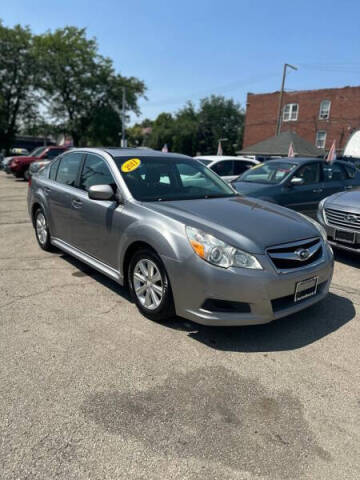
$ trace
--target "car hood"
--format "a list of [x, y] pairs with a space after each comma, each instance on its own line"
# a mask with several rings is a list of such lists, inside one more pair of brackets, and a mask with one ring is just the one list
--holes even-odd
[[278, 185], [268, 184], [264, 184], [248, 182], [237, 181], [232, 183], [233, 187], [241, 194], [250, 196], [259, 197], [266, 195], [269, 195], [271, 191], [275, 190]]
[[340, 192], [335, 194], [331, 196], [326, 199], [326, 207], [332, 208], [336, 208], [345, 209], [348, 211], [360, 212], [360, 189], [357, 189], [350, 192]]
[[260, 200], [237, 196], [228, 198], [190, 200], [166, 202], [154, 202], [143, 204], [152, 210], [183, 223], [206, 231], [226, 242], [252, 253], [263, 253], [267, 247], [284, 243], [296, 241], [320, 235], [312, 223], [294, 211]]

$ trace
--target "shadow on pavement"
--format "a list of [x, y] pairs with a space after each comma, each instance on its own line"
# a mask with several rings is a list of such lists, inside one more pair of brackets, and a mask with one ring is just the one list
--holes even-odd
[[[164, 328], [169, 328], [186, 332], [190, 338], [217, 350], [239, 352], [264, 352], [292, 350], [306, 346], [332, 333], [354, 318], [356, 313], [352, 301], [344, 297], [331, 293], [321, 302], [301, 312], [264, 325], [237, 327], [208, 327], [196, 324], [188, 320], [177, 317], [168, 322], [163, 324]], [[89, 276], [125, 299], [131, 301], [128, 290], [94, 269], [69, 255], [61, 253], [61, 257], [77, 269], [72, 275], [76, 277]]]
[[71, 256], [65, 253], [61, 252], [60, 254], [61, 258], [62, 258], [77, 269], [72, 275], [75, 277], [82, 277], [89, 276], [104, 286], [108, 288], [114, 292], [118, 294], [126, 300], [131, 301], [129, 293], [127, 289], [119, 284], [115, 281], [82, 262]]
[[354, 318], [356, 313], [352, 302], [348, 299], [331, 293], [328, 297], [318, 304], [303, 311], [276, 321], [263, 325], [240, 327], [208, 327], [199, 325], [177, 317], [173, 322], [165, 325], [171, 328], [187, 331], [189, 337], [217, 350], [237, 352], [264, 352], [294, 350], [310, 344], [332, 333]]
[[336, 261], [351, 267], [358, 268], [360, 269], [360, 255], [349, 252], [347, 252], [343, 250], [334, 249], [335, 259]]

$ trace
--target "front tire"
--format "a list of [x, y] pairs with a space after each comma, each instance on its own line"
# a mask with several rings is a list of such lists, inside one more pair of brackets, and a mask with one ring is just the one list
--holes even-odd
[[50, 234], [47, 219], [43, 209], [42, 208], [38, 208], [35, 213], [34, 218], [35, 232], [38, 243], [41, 248], [46, 251], [52, 251], [52, 246], [50, 242]]
[[128, 282], [131, 295], [139, 310], [146, 317], [156, 321], [166, 321], [172, 318], [175, 314], [174, 306], [170, 283], [166, 270], [160, 258], [156, 253], [149, 249], [144, 249], [135, 253], [130, 262], [128, 273]]

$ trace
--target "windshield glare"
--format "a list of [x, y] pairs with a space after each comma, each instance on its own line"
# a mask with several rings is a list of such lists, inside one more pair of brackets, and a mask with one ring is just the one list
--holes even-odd
[[125, 168], [124, 164], [133, 157], [117, 157], [114, 160], [132, 195], [136, 200], [143, 201], [167, 201], [212, 198], [228, 197], [237, 195], [232, 188], [206, 167], [196, 160], [189, 159], [160, 157], [137, 157], [136, 160], [140, 160], [140, 164], [130, 171], [124, 172]]
[[283, 180], [296, 168], [296, 164], [288, 162], [277, 161], [273, 161], [257, 165], [247, 171], [238, 179], [241, 181], [253, 183], [272, 184], [278, 184]]

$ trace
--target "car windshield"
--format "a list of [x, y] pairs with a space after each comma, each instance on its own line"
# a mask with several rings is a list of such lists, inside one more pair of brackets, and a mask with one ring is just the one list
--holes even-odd
[[229, 197], [237, 195], [232, 188], [206, 167], [196, 160], [184, 158], [164, 157], [140, 157], [135, 158], [131, 157], [119, 157], [115, 158], [116, 164], [132, 195], [136, 200], [143, 201], [168, 201], [213, 198]]
[[29, 156], [36, 157], [37, 157], [48, 147], [42, 146], [44, 147], [38, 147], [34, 149], [34, 150], [30, 152]]
[[286, 177], [295, 169], [297, 165], [293, 163], [280, 161], [272, 161], [260, 164], [248, 170], [239, 178], [239, 181], [252, 183], [271, 184], [277, 184], [281, 182]]

